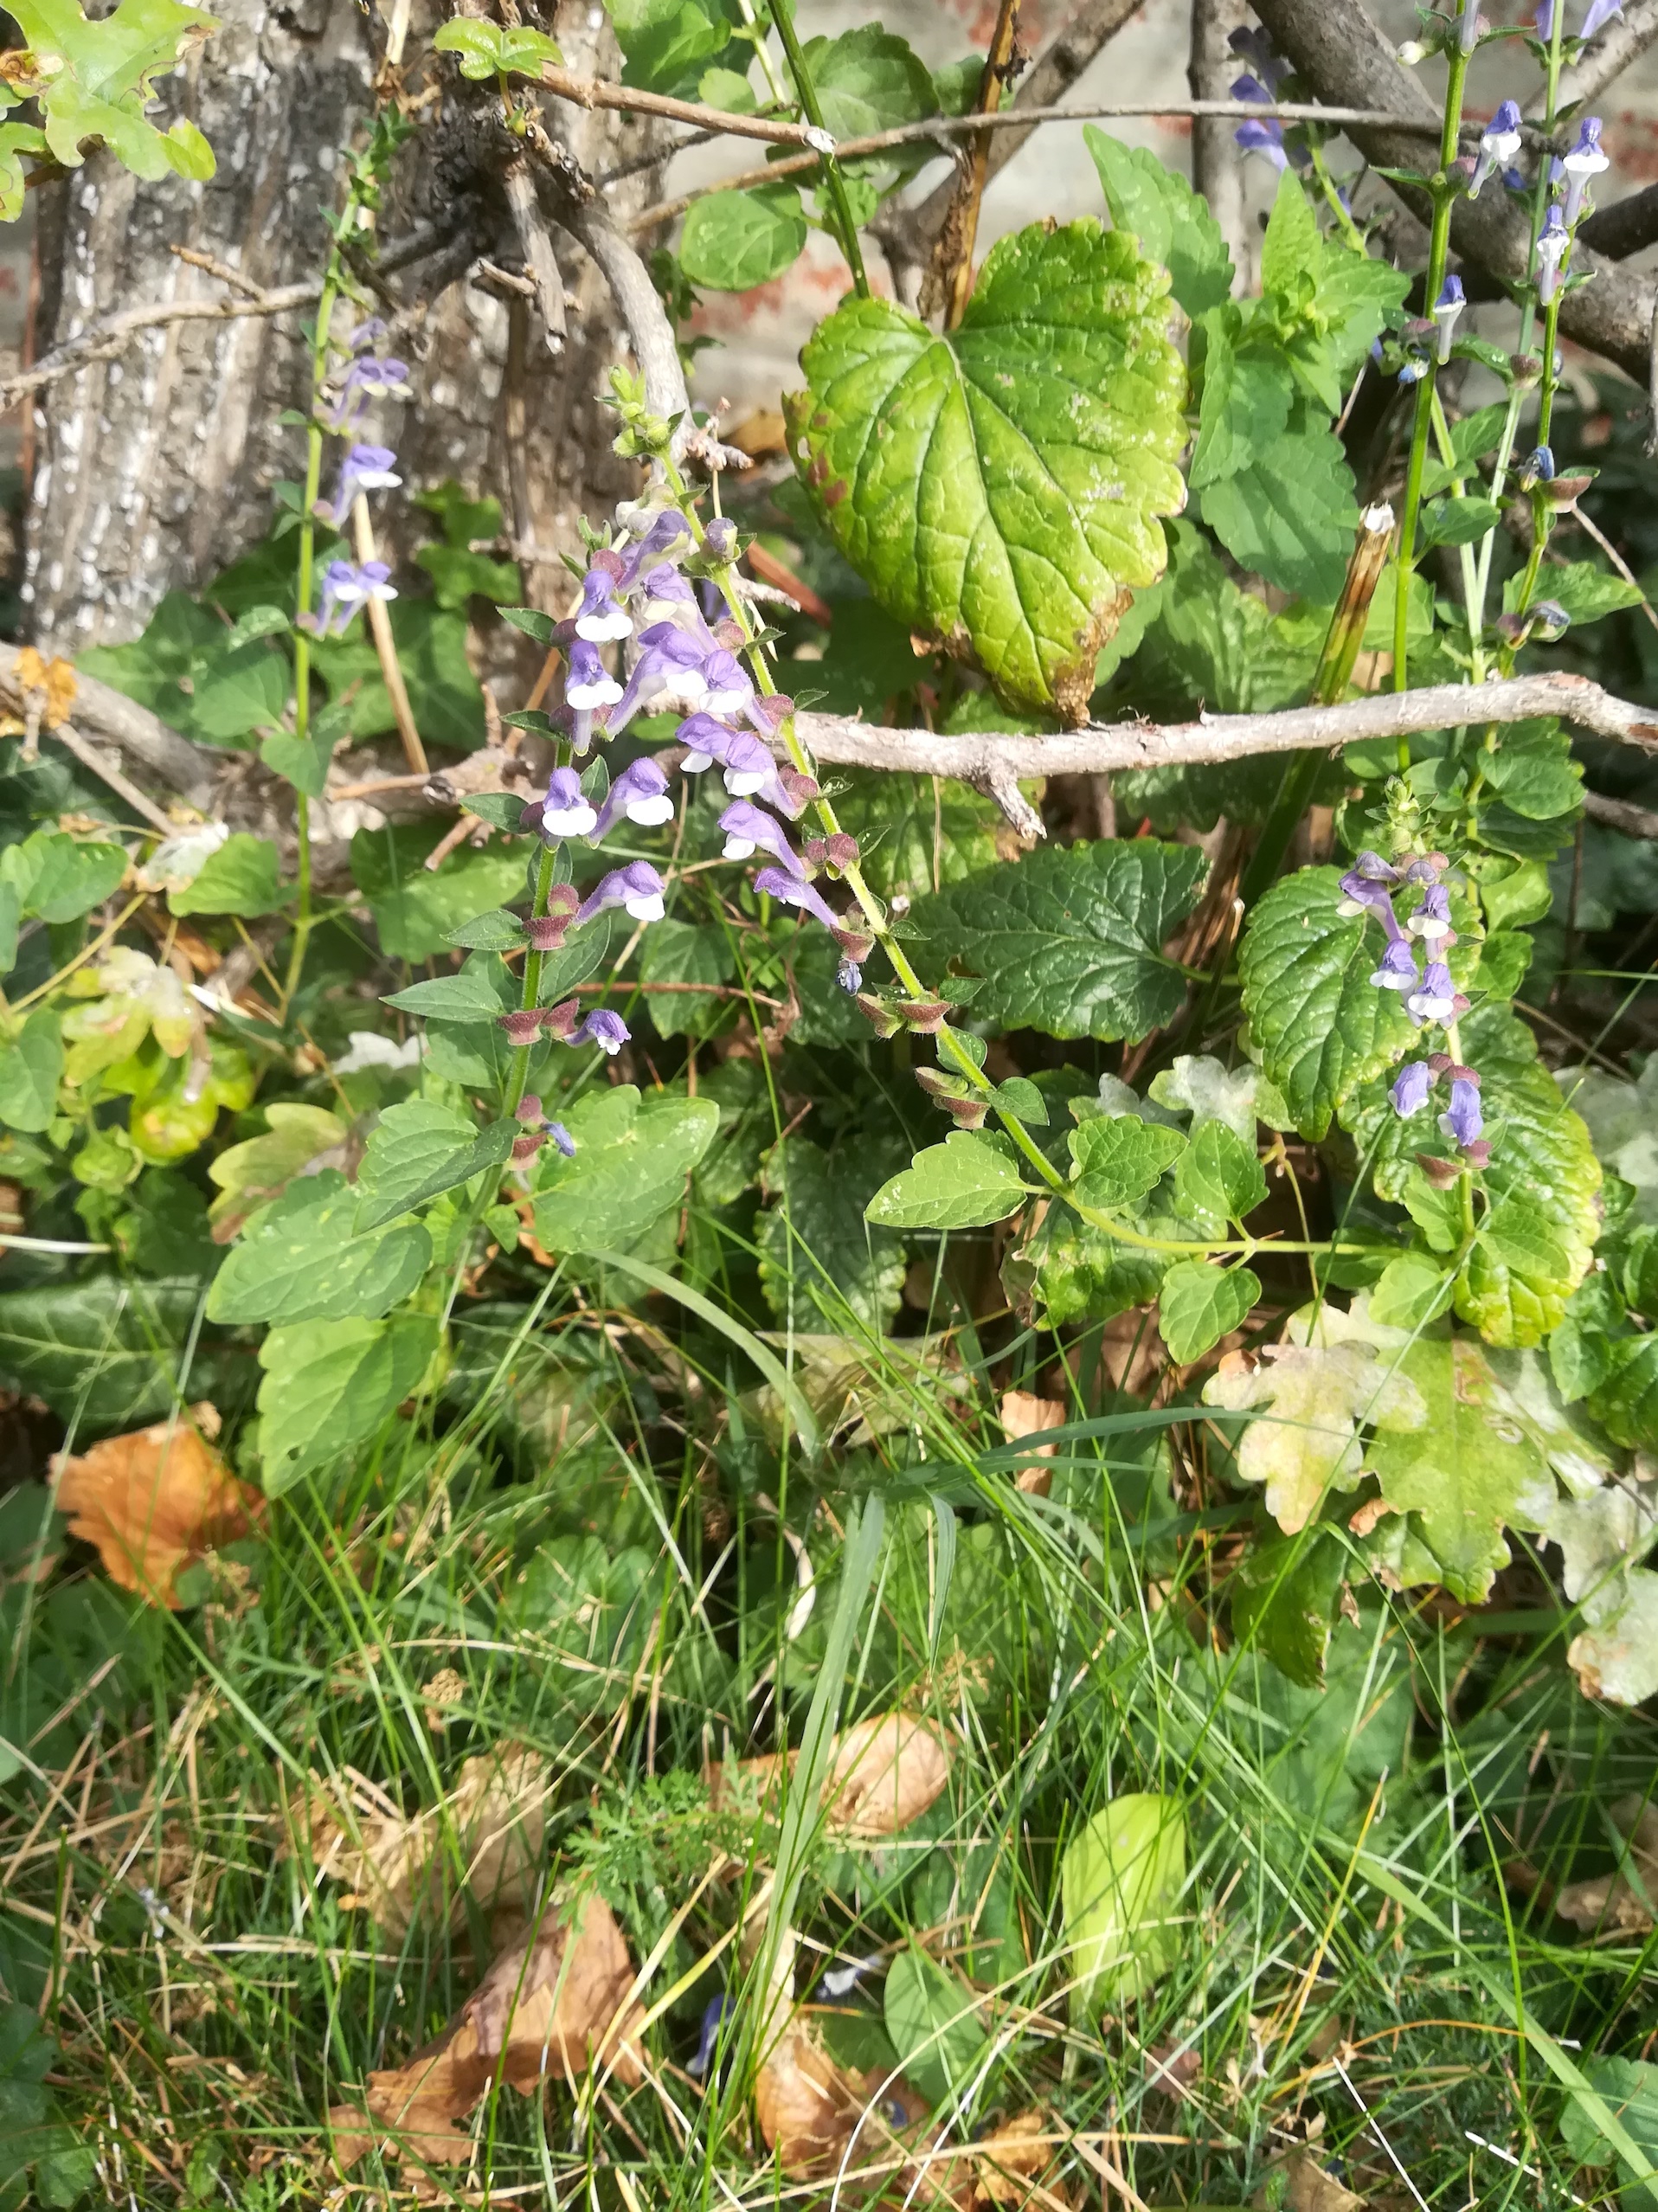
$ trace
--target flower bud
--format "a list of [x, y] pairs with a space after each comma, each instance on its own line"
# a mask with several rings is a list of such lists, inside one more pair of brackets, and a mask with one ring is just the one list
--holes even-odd
[[855, 1004], [870, 1022], [878, 1038], [884, 1039], [891, 1038], [903, 1025], [902, 1017], [890, 999], [881, 993], [860, 991], [856, 996]]
[[525, 1094], [514, 1110], [514, 1119], [528, 1127], [538, 1124], [543, 1119], [542, 1103], [538, 1094]]

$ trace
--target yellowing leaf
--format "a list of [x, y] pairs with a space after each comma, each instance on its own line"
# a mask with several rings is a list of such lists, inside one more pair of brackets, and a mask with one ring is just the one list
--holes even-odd
[[1152, 1793], [1128, 1793], [1115, 1799], [1089, 1822], [1065, 1852], [1061, 1868], [1065, 1939], [1074, 1952], [1072, 2010], [1079, 2016], [1143, 1993], [1173, 1967], [1179, 1954], [1183, 1932], [1179, 1917], [1186, 1864], [1186, 1821], [1177, 1799]]
[[205, 1440], [219, 1432], [219, 1415], [204, 1402], [191, 1409], [190, 1417], [102, 1440], [83, 1455], [61, 1456], [55, 1462], [55, 1505], [70, 1517], [70, 1533], [95, 1544], [112, 1581], [174, 1610], [182, 1604], [174, 1586], [179, 1571], [213, 1548], [253, 1534], [264, 1512], [256, 1493], [237, 1481]]

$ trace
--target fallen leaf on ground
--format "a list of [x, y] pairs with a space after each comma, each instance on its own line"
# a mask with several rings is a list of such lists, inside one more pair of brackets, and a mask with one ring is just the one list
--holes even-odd
[[631, 2087], [644, 2079], [635, 2035], [643, 2009], [626, 2003], [635, 1977], [627, 1944], [607, 1905], [591, 1894], [571, 1904], [569, 1921], [556, 1903], [538, 1929], [498, 1956], [451, 2027], [401, 2067], [372, 2073], [363, 2097], [367, 2117], [352, 2106], [335, 2106], [327, 2115], [338, 2164], [347, 2169], [388, 2136], [395, 2150], [429, 2164], [466, 2162], [472, 2151], [470, 2133], [458, 2124], [486, 2097], [497, 2079], [528, 2094], [549, 2076], [575, 2082], [599, 2063]]
[[[1284, 2176], [1288, 2189], [1282, 2200], [1287, 2212], [1359, 2212], [1366, 2200], [1348, 2189], [1306, 2151], [1295, 2151], [1274, 2166], [1272, 2172]], [[1269, 2202], [1268, 2190], [1258, 2191], [1252, 2202], [1259, 2207]]]
[[301, 1814], [310, 1856], [320, 1870], [348, 1888], [345, 1903], [365, 1909], [389, 1933], [402, 1934], [420, 1918], [447, 1919], [460, 1910], [463, 1891], [485, 1913], [524, 1905], [532, 1894], [542, 1864], [549, 1784], [544, 1755], [508, 1746], [465, 1761], [455, 1789], [436, 1806], [408, 1818], [357, 1776], [310, 1777], [308, 1801]]
[[[941, 1793], [948, 1782], [951, 1759], [947, 1743], [930, 1724], [912, 1714], [895, 1712], [865, 1720], [835, 1738], [821, 1798], [825, 1828], [831, 1836], [868, 1839], [894, 1835], [921, 1816]], [[762, 1800], [771, 1797], [783, 1772], [794, 1775], [798, 1752], [742, 1761], [735, 1772], [737, 1787], [744, 1792], [757, 1786]], [[720, 1769], [709, 1772], [710, 1790], [717, 1797], [726, 1784]]]
[[[1012, 1443], [1064, 1424], [1067, 1409], [1063, 1402], [1016, 1391], [1003, 1393], [999, 1406], [999, 1418], [1007, 1440]], [[1051, 1480], [1051, 1469], [1045, 1466], [1031, 1465], [1020, 1469], [1015, 1476], [1016, 1488], [1029, 1494], [1047, 1495]], [[1051, 1458], [1055, 1448], [1052, 1444], [1033, 1445], [1033, 1456], [1044, 1460]]]
[[825, 2178], [845, 2164], [849, 2170], [876, 2162], [890, 2146], [896, 2132], [925, 2115], [926, 2108], [902, 2080], [889, 2080], [885, 2074], [862, 2074], [839, 2066], [807, 2026], [797, 2021], [787, 2029], [756, 2073], [755, 2092], [756, 2117], [768, 2147], [776, 2153], [786, 2174], [797, 2178]]
[[[1583, 1930], [1621, 1933], [1644, 1933], [1655, 1926], [1654, 1905], [1658, 1905], [1658, 1804], [1629, 1796], [1609, 1807], [1610, 1817], [1627, 1842], [1629, 1868], [1566, 1885], [1558, 1891], [1554, 1911]], [[1641, 1887], [1629, 1878], [1632, 1871]]]
[[264, 1516], [263, 1502], [254, 1490], [236, 1479], [209, 1444], [221, 1426], [217, 1410], [203, 1401], [183, 1418], [103, 1440], [80, 1456], [59, 1455], [54, 1461], [55, 1503], [69, 1518], [70, 1533], [93, 1543], [112, 1582], [170, 1609], [181, 1604], [174, 1585], [179, 1571], [223, 1544], [252, 1534]]

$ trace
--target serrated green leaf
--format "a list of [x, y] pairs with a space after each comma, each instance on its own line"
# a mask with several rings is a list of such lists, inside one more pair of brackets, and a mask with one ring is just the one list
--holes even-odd
[[0, 1123], [21, 1132], [37, 1134], [47, 1130], [56, 1111], [56, 1096], [64, 1066], [61, 1010], [42, 1006], [28, 1014], [17, 1032], [0, 1041]]
[[272, 840], [237, 832], [210, 855], [188, 885], [169, 893], [169, 910], [180, 917], [196, 913], [256, 916], [273, 911], [293, 895], [292, 887], [284, 887], [280, 881], [277, 849]]
[[1179, 1211], [1205, 1227], [1211, 1224], [1218, 1233], [1229, 1220], [1240, 1219], [1268, 1198], [1266, 1180], [1252, 1141], [1247, 1143], [1218, 1119], [1202, 1121], [1194, 1129], [1190, 1144], [1179, 1161], [1176, 1171], [1176, 1202]]
[[437, 1322], [427, 1315], [399, 1315], [381, 1320], [351, 1319], [305, 1322], [272, 1328], [260, 1343], [258, 1447], [266, 1495], [278, 1496], [312, 1465], [327, 1461], [372, 1435], [420, 1382], [437, 1343]]
[[1186, 1864], [1186, 1828], [1181, 1806], [1173, 1797], [1124, 1792], [1095, 1817], [1069, 1846], [1061, 1862], [1064, 1940], [1074, 1952], [1073, 2015], [1084, 2017], [1141, 1996], [1177, 1963], [1188, 1932], [1179, 1919]]
[[[936, 111], [937, 99], [931, 74], [906, 41], [875, 22], [859, 24], [833, 38], [820, 35], [806, 42], [804, 55], [818, 95], [825, 127], [839, 140], [869, 136], [917, 120]], [[903, 158], [903, 150], [895, 149], [890, 156], [858, 158], [850, 166], [854, 175], [893, 166], [893, 154]]]
[[[200, 1283], [125, 1280], [101, 1274], [72, 1282], [40, 1283], [0, 1295], [0, 1386], [38, 1397], [65, 1421], [76, 1421], [90, 1431], [133, 1428], [171, 1406], [181, 1355], [200, 1303]], [[200, 1389], [200, 1360], [192, 1373]]]
[[48, 145], [55, 158], [67, 167], [80, 165], [84, 140], [101, 138], [134, 174], [153, 182], [171, 171], [190, 176], [212, 176], [212, 160], [199, 132], [187, 122], [176, 125], [165, 139], [143, 112], [153, 93], [153, 78], [173, 68], [189, 50], [218, 26], [199, 9], [170, 0], [125, 0], [103, 21], [88, 22], [76, 0], [20, 0], [11, 11], [29, 48], [61, 58], [65, 66], [50, 76], [40, 98]]
[[1584, 771], [1573, 756], [1571, 736], [1558, 721], [1550, 718], [1507, 725], [1500, 730], [1498, 744], [1480, 756], [1488, 785], [1500, 795], [1504, 807], [1527, 820], [1550, 822], [1575, 812], [1582, 800]]
[[480, 848], [465, 845], [447, 857], [436, 872], [423, 865], [438, 840], [432, 826], [415, 824], [359, 830], [351, 839], [350, 862], [353, 878], [371, 907], [382, 950], [392, 958], [417, 961], [431, 958], [448, 947], [452, 930], [525, 891], [524, 847], [492, 841]]
[[384, 1005], [427, 1019], [460, 1024], [493, 1023], [500, 1013], [517, 1004], [516, 994], [509, 999], [505, 987], [507, 978], [499, 962], [488, 955], [474, 954], [458, 974], [424, 981], [384, 999]]
[[1167, 276], [1140, 258], [1130, 237], [1089, 221], [1030, 228], [1002, 240], [989, 255], [961, 328], [942, 338], [887, 300], [851, 299], [817, 328], [801, 356], [809, 389], [785, 398], [792, 452], [813, 503], [829, 532], [890, 614], [979, 660], [1006, 702], [1082, 717], [1093, 687], [1095, 664], [1133, 592], [1160, 576], [1166, 554], [1159, 518], [1178, 512], [1185, 496], [1176, 462], [1185, 440], [1183, 367], [1166, 333]]
[[665, 1094], [642, 1098], [636, 1086], [624, 1084], [579, 1100], [562, 1116], [577, 1146], [574, 1158], [543, 1154], [533, 1214], [537, 1237], [549, 1251], [569, 1252], [596, 1247], [620, 1247], [640, 1236], [684, 1195], [686, 1178], [712, 1141], [719, 1122], [719, 1109], [712, 1100]]
[[1276, 293], [1292, 307], [1311, 299], [1325, 245], [1300, 180], [1292, 170], [1281, 171], [1263, 241], [1260, 268], [1263, 293]]
[[1648, 1334], [1605, 1343], [1602, 1359], [1603, 1377], [1589, 1392], [1589, 1410], [1615, 1443], [1628, 1449], [1647, 1449], [1658, 1440], [1658, 1336]]
[[1134, 233], [1147, 259], [1169, 269], [1173, 296], [1185, 312], [1193, 319], [1228, 298], [1234, 273], [1224, 237], [1206, 203], [1183, 178], [1169, 170], [1147, 148], [1130, 148], [1089, 124], [1083, 133], [1096, 168], [1115, 228]]
[[1387, 1264], [1369, 1297], [1369, 1313], [1380, 1325], [1414, 1333], [1441, 1316], [1449, 1307], [1454, 1281], [1443, 1263], [1420, 1253], [1407, 1252]]
[[510, 1118], [479, 1131], [468, 1118], [434, 1101], [413, 1098], [383, 1110], [370, 1139], [357, 1179], [361, 1200], [354, 1221], [355, 1232], [361, 1236], [389, 1222], [442, 1192], [466, 1182], [486, 1167], [504, 1162], [518, 1128]]
[[1199, 334], [1202, 341], [1202, 381], [1199, 432], [1190, 466], [1189, 480], [1194, 492], [1236, 475], [1276, 444], [1286, 430], [1294, 398], [1294, 383], [1281, 359], [1263, 351], [1239, 351], [1244, 325], [1244, 310], [1229, 303], [1205, 314]]
[[888, 1968], [883, 2002], [886, 2032], [901, 2064], [923, 2095], [938, 2106], [966, 2086], [985, 2059], [988, 2040], [977, 2009], [983, 2001], [975, 1991], [912, 1943], [896, 1954]]
[[1182, 1261], [1170, 1268], [1163, 1278], [1159, 1294], [1159, 1330], [1172, 1358], [1179, 1365], [1190, 1365], [1238, 1326], [1263, 1296], [1260, 1279], [1247, 1267], [1235, 1266], [1225, 1270], [1202, 1261]]
[[1180, 1130], [1128, 1114], [1091, 1118], [1070, 1133], [1069, 1142], [1076, 1175], [1076, 1196], [1083, 1205], [1107, 1211], [1119, 1210], [1146, 1196], [1186, 1150], [1187, 1140]]
[[608, 0], [612, 20], [624, 58], [623, 83], [673, 95], [693, 92], [704, 67], [722, 56], [730, 42], [735, 20], [714, 0]]
[[1244, 1006], [1266, 1071], [1280, 1090], [1303, 1135], [1322, 1138], [1336, 1109], [1358, 1086], [1391, 1065], [1417, 1034], [1398, 993], [1372, 984], [1384, 948], [1380, 931], [1364, 916], [1340, 916], [1339, 871], [1326, 867], [1301, 870], [1271, 887], [1250, 916], [1240, 952]]
[[1019, 1168], [1008, 1147], [966, 1131], [954, 1131], [942, 1143], [917, 1154], [911, 1166], [882, 1185], [864, 1210], [870, 1222], [886, 1228], [950, 1230], [986, 1225], [1004, 1219], [1016, 1211], [1025, 1197]]
[[909, 919], [914, 932], [967, 964], [985, 980], [974, 1012], [1005, 1027], [1033, 1026], [1059, 1038], [1137, 1038], [1171, 1019], [1185, 998], [1185, 979], [1160, 948], [1195, 904], [1207, 865], [1196, 849], [1137, 839], [1039, 850], [1019, 863], [986, 869], [915, 903]]
[[1313, 402], [1297, 394], [1284, 429], [1269, 444], [1258, 448], [1249, 463], [1197, 494], [1203, 519], [1242, 567], [1298, 595], [1326, 603], [1334, 601], [1341, 587], [1359, 520], [1353, 478], [1341, 446]]
[[431, 1242], [425, 1229], [413, 1222], [361, 1236], [353, 1230], [358, 1195], [338, 1172], [331, 1169], [298, 1180], [253, 1219], [244, 1238], [228, 1254], [209, 1291], [209, 1318], [222, 1322], [288, 1322], [379, 1317], [414, 1290], [431, 1259]]

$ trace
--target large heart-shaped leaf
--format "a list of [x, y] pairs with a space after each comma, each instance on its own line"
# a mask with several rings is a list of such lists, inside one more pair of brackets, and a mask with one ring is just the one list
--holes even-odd
[[1184, 366], [1168, 337], [1169, 276], [1141, 257], [1134, 237], [1088, 219], [1060, 227], [1033, 225], [1002, 241], [988, 258], [961, 328], [941, 337], [888, 300], [850, 299], [817, 329], [800, 357], [809, 389], [785, 399], [793, 453], [809, 493], [838, 544], [893, 615], [981, 666], [1008, 704], [1084, 717], [1097, 657], [1138, 589], [1160, 576], [1166, 556], [1160, 518], [1179, 512], [1186, 494], [1176, 461], [1186, 439]]

